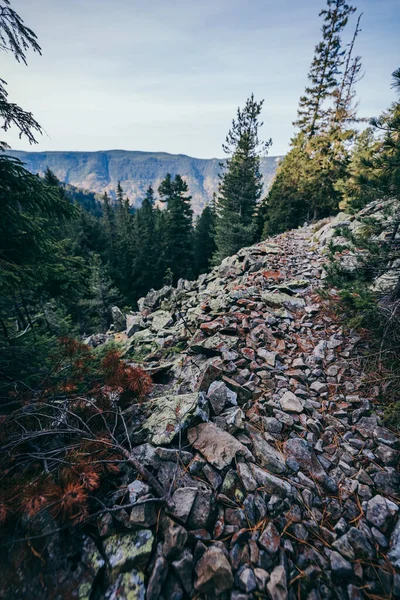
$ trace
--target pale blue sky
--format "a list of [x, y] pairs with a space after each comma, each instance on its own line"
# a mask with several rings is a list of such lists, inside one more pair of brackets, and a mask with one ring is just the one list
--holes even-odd
[[[270, 156], [287, 152], [299, 96], [303, 92], [314, 47], [320, 37], [319, 11], [324, 5], [324, 0], [12, 0], [12, 5], [37, 34], [44, 56], [29, 54], [27, 68], [2, 52], [0, 76], [9, 83], [10, 99], [33, 112], [46, 131], [34, 148], [11, 133], [3, 137], [16, 149], [49, 150], [97, 150], [121, 148], [131, 150], [163, 151], [207, 158], [222, 155], [221, 145], [237, 108], [253, 91], [257, 99], [264, 98], [264, 136], [274, 138]], [[395, 98], [390, 86], [390, 73], [400, 66], [400, 0], [359, 0], [355, 3], [363, 13], [362, 30], [357, 43], [357, 53], [363, 57], [365, 76], [358, 86], [361, 116], [378, 115]], [[354, 17], [347, 34], [351, 38]]]

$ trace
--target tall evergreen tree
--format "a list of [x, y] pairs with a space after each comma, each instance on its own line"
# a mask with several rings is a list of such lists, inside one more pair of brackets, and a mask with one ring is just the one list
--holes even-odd
[[295, 123], [300, 130], [291, 141], [291, 149], [280, 164], [267, 198], [266, 215], [264, 234], [274, 234], [299, 225], [305, 220], [320, 218], [336, 212], [341, 200], [341, 192], [336, 183], [345, 176], [349, 161], [349, 144], [356, 132], [350, 125], [357, 121], [354, 84], [360, 79], [361, 61], [359, 56], [353, 57], [355, 41], [359, 33], [359, 17], [353, 37], [347, 51], [342, 49], [342, 33], [355, 9], [343, 0], [327, 0], [327, 8], [319, 14], [323, 17], [322, 40], [317, 46], [309, 75], [311, 84], [299, 101], [298, 119]]
[[215, 237], [215, 212], [211, 205], [206, 205], [201, 214], [197, 219], [194, 234], [194, 256], [196, 275], [208, 272], [211, 266], [211, 260], [216, 250]]
[[164, 260], [165, 268], [170, 270], [173, 275], [173, 282], [176, 283], [179, 278], [185, 278], [190, 279], [193, 275], [193, 224], [192, 226], [193, 213], [190, 202], [192, 197], [188, 195], [188, 185], [180, 175], [176, 175], [174, 179], [168, 173], [165, 178], [161, 183], [158, 189], [161, 201], [166, 203], [165, 230]]
[[229, 155], [219, 186], [219, 195], [217, 204], [216, 241], [217, 250], [214, 256], [214, 260], [217, 264], [224, 258], [238, 251], [242, 246], [249, 245], [255, 240], [256, 228], [254, 219], [258, 202], [261, 197], [263, 187], [260, 169], [260, 154], [265, 153], [273, 141], [262, 142], [259, 137], [259, 130], [263, 123], [259, 120], [264, 100], [257, 102], [252, 94], [247, 100], [244, 109], [237, 108], [237, 117], [233, 121], [223, 146], [224, 152]]
[[135, 291], [138, 298], [146, 294], [149, 289], [154, 288], [162, 287], [162, 276], [161, 272], [162, 266], [160, 263], [161, 245], [157, 230], [158, 209], [155, 208], [155, 199], [153, 187], [149, 186], [141, 206], [135, 213], [134, 220], [135, 237], [137, 240], [134, 264], [134, 281]]
[[295, 124], [310, 138], [326, 127], [332, 108], [326, 106], [326, 101], [332, 98], [332, 94], [338, 86], [338, 78], [343, 64], [344, 56], [341, 40], [341, 34], [348, 21], [349, 17], [356, 9], [342, 0], [327, 0], [327, 8], [321, 11], [319, 15], [323, 17], [322, 34], [322, 41], [316, 46], [314, 56], [308, 76], [310, 84], [306, 89], [304, 94], [300, 99], [298, 113], [298, 118]]

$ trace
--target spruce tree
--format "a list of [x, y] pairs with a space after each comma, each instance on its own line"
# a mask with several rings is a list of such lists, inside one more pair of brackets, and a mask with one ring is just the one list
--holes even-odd
[[356, 9], [342, 0], [327, 0], [327, 8], [321, 11], [319, 15], [323, 17], [322, 34], [322, 41], [316, 46], [314, 56], [308, 76], [310, 84], [306, 89], [304, 94], [300, 99], [297, 120], [294, 124], [310, 138], [325, 128], [329, 120], [332, 108], [326, 105], [326, 101], [330, 99], [338, 86], [338, 80], [344, 60], [344, 53], [342, 49], [341, 34], [348, 21], [349, 17]]
[[361, 61], [359, 56], [353, 56], [356, 39], [359, 33], [360, 16], [352, 39], [347, 51], [342, 49], [342, 33], [355, 9], [343, 0], [327, 0], [327, 8], [319, 14], [323, 17], [322, 40], [317, 46], [309, 74], [310, 85], [299, 101], [298, 119], [294, 124], [300, 129], [291, 142], [291, 149], [280, 164], [267, 198], [266, 206], [263, 210], [266, 214], [264, 233], [274, 234], [299, 225], [305, 220], [321, 218], [336, 213], [342, 198], [338, 183], [345, 176], [349, 161], [349, 143], [354, 137], [356, 133], [351, 124], [357, 121], [354, 86], [360, 77]]
[[242, 247], [254, 243], [256, 232], [255, 216], [258, 202], [261, 197], [263, 186], [260, 168], [260, 153], [266, 153], [272, 141], [262, 142], [259, 138], [259, 128], [264, 124], [259, 120], [264, 100], [257, 102], [252, 94], [247, 100], [244, 109], [237, 108], [237, 117], [233, 121], [223, 146], [224, 152], [229, 155], [219, 186], [219, 195], [217, 203], [216, 236], [216, 242], [217, 250], [214, 256], [215, 263], [236, 252]]
[[196, 274], [197, 276], [210, 270], [211, 266], [211, 261], [216, 249], [215, 238], [215, 213], [210, 205], [206, 205], [201, 214], [197, 219], [194, 234], [194, 257]]
[[192, 225], [193, 213], [190, 202], [191, 196], [187, 195], [188, 191], [188, 185], [178, 173], [173, 180], [171, 175], [167, 174], [165, 178], [161, 183], [158, 189], [161, 200], [167, 204], [165, 219], [164, 258], [165, 269], [170, 269], [173, 275], [172, 279], [174, 284], [181, 278], [190, 279], [193, 275], [194, 270], [193, 259], [193, 227]]
[[138, 241], [136, 248], [136, 252], [134, 262], [134, 281], [135, 291], [138, 298], [144, 295], [152, 288], [158, 288], [162, 286], [162, 278], [160, 261], [161, 245], [157, 230], [158, 209], [155, 208], [155, 200], [153, 187], [149, 186], [141, 206], [136, 212], [134, 216], [134, 222], [135, 236]]

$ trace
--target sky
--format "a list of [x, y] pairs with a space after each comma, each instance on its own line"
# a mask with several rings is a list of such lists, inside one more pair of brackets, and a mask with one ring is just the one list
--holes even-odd
[[[318, 14], [325, 0], [12, 0], [12, 6], [35, 32], [42, 49], [42, 56], [29, 52], [27, 67], [16, 62], [11, 55], [2, 53], [0, 77], [7, 81], [10, 99], [33, 113], [46, 132], [34, 147], [11, 132], [1, 136], [16, 150], [94, 150], [117, 149], [170, 152], [205, 158], [222, 157], [222, 144], [238, 106], [242, 106], [252, 91], [257, 99], [264, 99], [262, 136], [274, 140], [269, 155], [282, 155], [288, 150], [299, 97], [304, 89], [315, 45], [319, 41], [321, 23]], [[365, 75], [358, 85], [360, 115], [366, 117], [376, 116], [395, 99], [390, 86], [392, 72], [400, 66], [400, 0], [354, 0], [363, 14], [356, 52], [362, 56]], [[355, 21], [354, 15], [346, 33], [346, 42], [351, 37]]]

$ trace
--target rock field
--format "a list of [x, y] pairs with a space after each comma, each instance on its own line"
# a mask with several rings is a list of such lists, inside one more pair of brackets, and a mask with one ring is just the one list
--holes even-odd
[[[400, 505], [399, 438], [383, 425], [378, 386], [362, 372], [362, 357], [368, 349], [364, 340], [354, 331], [345, 330], [332, 311], [331, 305], [318, 294], [324, 275], [325, 250], [336, 224], [329, 224], [317, 233], [307, 226], [244, 249], [195, 282], [180, 281], [176, 289], [166, 286], [150, 293], [139, 302], [140, 312], [125, 316], [114, 308], [114, 333], [92, 336], [86, 342], [95, 346], [112, 337], [124, 345], [126, 361], [140, 364], [151, 374], [155, 385], [151, 397], [139, 407], [126, 407], [125, 411], [138, 411], [130, 435], [133, 456], [154, 478], [126, 475], [122, 489], [109, 502], [117, 509], [98, 518], [98, 534], [85, 539], [74, 577], [79, 581], [72, 595], [80, 600], [170, 600], [193, 599], [249, 600], [259, 598], [274, 600], [385, 599], [400, 597]], [[50, 597], [67, 598], [61, 589]], [[120, 511], [121, 497], [129, 507]]]

